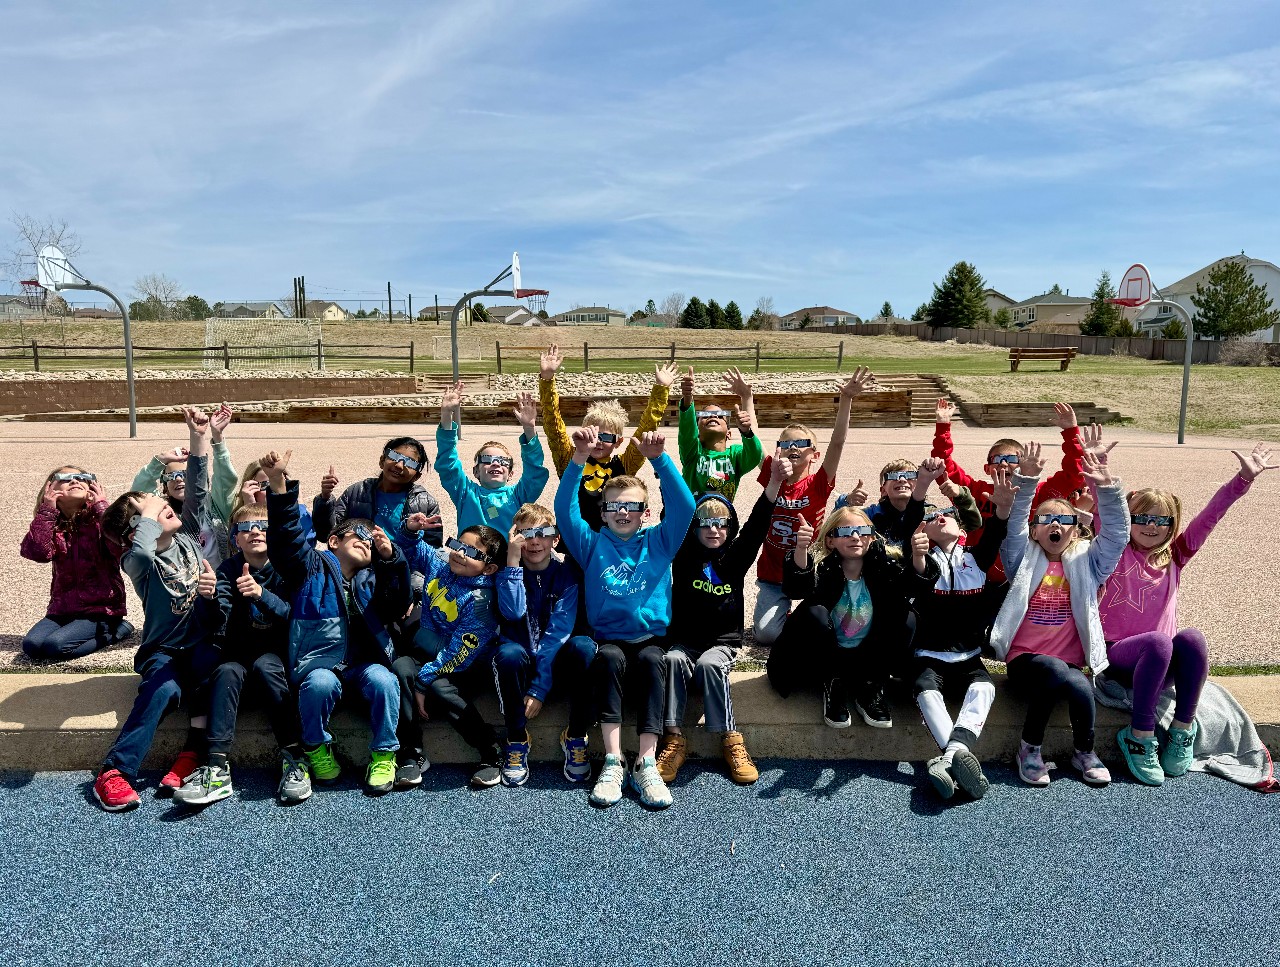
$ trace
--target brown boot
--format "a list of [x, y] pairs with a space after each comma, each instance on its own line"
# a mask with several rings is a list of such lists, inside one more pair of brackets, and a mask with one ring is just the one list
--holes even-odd
[[752, 784], [758, 780], [759, 776], [758, 770], [752, 760], [745, 746], [743, 736], [737, 732], [725, 732], [723, 739], [723, 756], [727, 764], [730, 778], [736, 783], [746, 785]]
[[665, 783], [669, 784], [674, 781], [679, 770], [686, 760], [687, 750], [685, 737], [681, 734], [666, 733], [661, 737], [656, 756], [656, 763], [659, 774]]

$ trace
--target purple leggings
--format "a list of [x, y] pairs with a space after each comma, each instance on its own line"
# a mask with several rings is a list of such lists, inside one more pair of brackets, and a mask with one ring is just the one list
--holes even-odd
[[1132, 727], [1141, 731], [1155, 730], [1158, 698], [1171, 674], [1175, 685], [1175, 719], [1190, 723], [1194, 718], [1199, 698], [1208, 674], [1207, 644], [1202, 634], [1196, 629], [1185, 629], [1171, 637], [1159, 632], [1150, 632], [1132, 636], [1110, 644], [1107, 651], [1112, 668], [1132, 672], [1133, 684]]

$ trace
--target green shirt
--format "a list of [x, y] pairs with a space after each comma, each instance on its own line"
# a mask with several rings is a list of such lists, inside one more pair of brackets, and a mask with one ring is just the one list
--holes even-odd
[[724, 450], [705, 450], [699, 439], [696, 410], [692, 405], [687, 407], [681, 405], [678, 436], [683, 478], [696, 498], [705, 493], [718, 493], [732, 502], [736, 494], [741, 478], [760, 464], [763, 457], [763, 449], [757, 434], [743, 435], [743, 443], [733, 443]]

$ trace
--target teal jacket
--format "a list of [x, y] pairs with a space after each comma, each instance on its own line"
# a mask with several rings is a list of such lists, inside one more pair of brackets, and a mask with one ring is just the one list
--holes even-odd
[[436, 468], [444, 488], [457, 509], [459, 533], [474, 525], [485, 525], [498, 530], [505, 538], [510, 531], [516, 513], [522, 504], [537, 501], [549, 479], [549, 471], [545, 468], [543, 445], [536, 432], [531, 439], [521, 438], [521, 474], [517, 483], [491, 489], [484, 487], [467, 473], [459, 458], [457, 448], [458, 430], [456, 423], [449, 428], [437, 428], [437, 447]]

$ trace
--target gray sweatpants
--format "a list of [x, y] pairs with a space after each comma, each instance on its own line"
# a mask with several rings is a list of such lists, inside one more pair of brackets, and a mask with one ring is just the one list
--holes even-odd
[[666, 652], [667, 678], [667, 693], [664, 725], [681, 728], [685, 716], [689, 683], [692, 678], [704, 697], [705, 727], [710, 732], [736, 731], [733, 715], [729, 676], [737, 649], [719, 644], [705, 649], [678, 643]]

